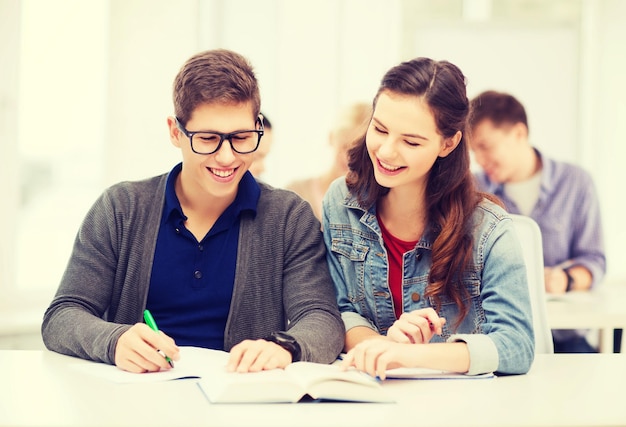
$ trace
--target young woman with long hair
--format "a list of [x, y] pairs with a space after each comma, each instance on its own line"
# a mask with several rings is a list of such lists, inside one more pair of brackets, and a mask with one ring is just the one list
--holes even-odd
[[323, 227], [328, 259], [346, 332], [344, 364], [384, 378], [386, 369], [397, 367], [425, 367], [471, 374], [490, 372], [515, 374], [527, 372], [534, 357], [534, 339], [524, 258], [510, 218], [496, 200], [476, 190], [471, 172], [468, 148], [464, 135], [469, 106], [464, 76], [458, 67], [446, 61], [417, 58], [392, 67], [385, 75], [373, 102], [373, 114], [367, 130], [350, 151], [349, 174], [333, 182], [325, 197], [323, 207]]

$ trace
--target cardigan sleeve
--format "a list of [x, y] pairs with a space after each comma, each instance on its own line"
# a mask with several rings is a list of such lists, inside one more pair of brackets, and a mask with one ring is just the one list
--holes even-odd
[[45, 313], [42, 328], [42, 337], [47, 348], [60, 353], [107, 363], [115, 363], [110, 357], [111, 348], [126, 328], [103, 320], [104, 315], [111, 299], [118, 255], [114, 225], [110, 219], [115, 217], [108, 193], [104, 193], [95, 203], [87, 214], [77, 234], [68, 264], [54, 299]]
[[162, 208], [165, 180], [165, 175], [142, 181], [121, 183], [106, 190], [91, 207], [78, 231], [70, 258], [56, 294], [44, 315], [41, 332], [44, 343], [48, 349], [65, 354], [106, 363], [114, 364], [117, 340], [131, 325], [140, 321], [147, 294], [153, 257], [144, 255], [154, 253]]

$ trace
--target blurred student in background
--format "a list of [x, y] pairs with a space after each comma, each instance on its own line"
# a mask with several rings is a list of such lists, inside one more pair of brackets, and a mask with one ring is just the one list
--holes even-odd
[[347, 152], [351, 145], [366, 129], [371, 117], [371, 104], [361, 102], [352, 104], [341, 110], [329, 135], [328, 141], [333, 151], [333, 158], [329, 169], [321, 175], [292, 182], [285, 187], [295, 192], [310, 203], [317, 217], [321, 219], [322, 200], [331, 182], [337, 178], [346, 174], [348, 170], [348, 161]]
[[253, 176], [258, 179], [261, 178], [266, 168], [265, 161], [273, 143], [273, 134], [272, 125], [266, 114], [262, 113], [262, 121], [264, 128], [264, 134], [258, 148], [254, 153], [254, 159], [249, 169]]
[[329, 263], [346, 332], [344, 364], [383, 377], [387, 368], [404, 367], [421, 367], [473, 374], [495, 371], [508, 374], [527, 373], [534, 356], [534, 340], [529, 293], [522, 250], [507, 212], [486, 195], [477, 191], [470, 170], [469, 153], [464, 133], [469, 106], [463, 73], [448, 61], [417, 58], [393, 67], [384, 76], [375, 98], [372, 120], [349, 152], [349, 171], [346, 177], [334, 180], [325, 196], [323, 207], [323, 229]]
[[[468, 123], [469, 139], [476, 161], [483, 169], [475, 175], [479, 186], [483, 190], [494, 194], [502, 200], [509, 212], [529, 216], [537, 222], [542, 232], [546, 291], [552, 294], [560, 294], [575, 290], [588, 290], [601, 281], [606, 270], [600, 210], [599, 203], [591, 176], [580, 167], [548, 158], [529, 143], [529, 131], [525, 109], [521, 103], [510, 94], [487, 90], [471, 100], [471, 111]], [[585, 338], [585, 331], [567, 330], [553, 330], [555, 352], [596, 352]]]

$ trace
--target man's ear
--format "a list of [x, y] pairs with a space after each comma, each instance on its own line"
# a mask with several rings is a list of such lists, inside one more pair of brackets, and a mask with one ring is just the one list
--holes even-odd
[[447, 157], [459, 144], [462, 137], [462, 131], [457, 131], [452, 137], [444, 139], [442, 147], [439, 154], [439, 157]]
[[180, 130], [177, 126], [176, 124], [176, 120], [173, 116], [169, 116], [167, 119], [167, 123], [169, 131], [170, 140], [172, 144], [176, 147], [180, 148], [180, 137], [182, 132]]
[[526, 141], [528, 137], [528, 129], [526, 125], [521, 122], [517, 122], [519, 123], [514, 124], [512, 128], [511, 127], [511, 132], [513, 132], [517, 140], [521, 140]]

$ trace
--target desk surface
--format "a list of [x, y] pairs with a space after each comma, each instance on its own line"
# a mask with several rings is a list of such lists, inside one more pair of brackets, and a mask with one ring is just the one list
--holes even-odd
[[626, 283], [608, 283], [602, 284], [592, 291], [570, 292], [557, 296], [548, 296], [547, 303], [547, 310], [549, 325], [554, 329], [605, 328], [621, 328], [626, 326]]
[[[602, 283], [595, 290], [580, 292], [570, 292], [557, 296], [551, 295], [547, 297], [546, 310], [549, 324], [552, 329], [598, 329], [600, 333], [600, 351], [604, 353], [613, 353], [613, 329], [626, 328], [626, 283], [622, 282], [615, 283]], [[626, 336], [622, 337], [622, 352], [626, 352]]]
[[336, 403], [263, 404], [259, 405], [209, 404], [193, 379], [137, 384], [117, 384], [82, 373], [71, 365], [88, 362], [46, 351], [20, 351], [0, 350], [0, 426], [168, 426], [325, 426], [360, 427], [377, 426], [539, 426], [626, 425], [626, 406], [623, 398], [626, 387], [626, 357], [622, 354], [576, 354], [538, 355], [530, 372], [526, 375], [474, 380], [388, 380], [384, 385], [396, 398], [398, 402], [387, 404]]

